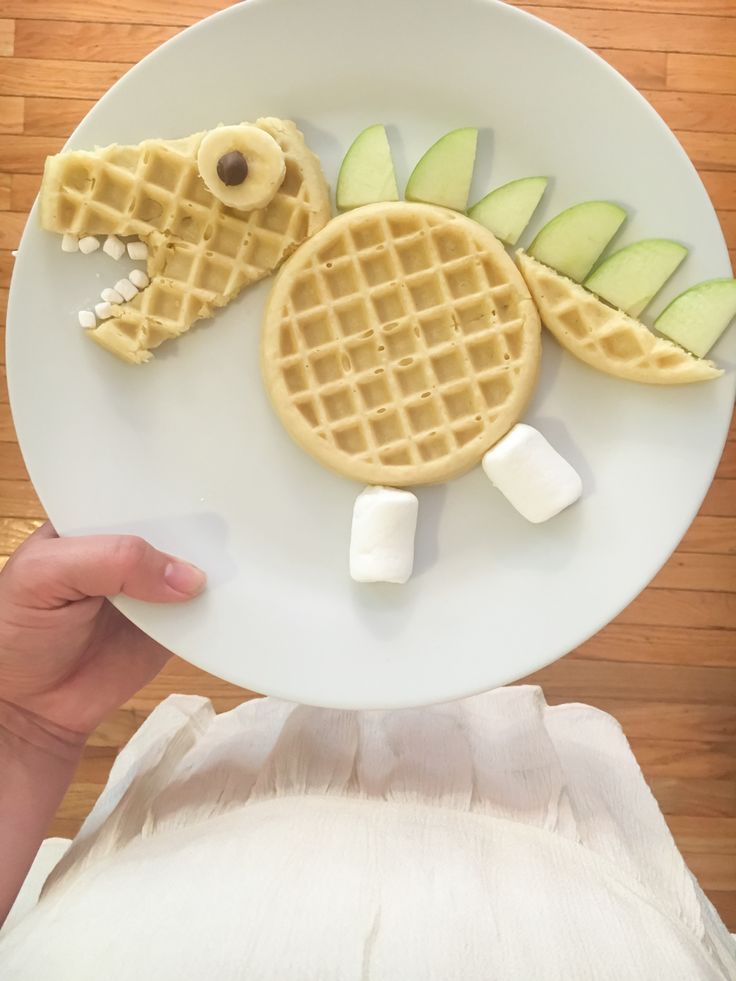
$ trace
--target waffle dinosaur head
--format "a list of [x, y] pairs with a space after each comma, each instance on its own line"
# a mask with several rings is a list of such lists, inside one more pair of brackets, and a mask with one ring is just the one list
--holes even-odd
[[186, 332], [196, 321], [210, 316], [216, 308], [223, 307], [246, 286], [270, 275], [293, 250], [327, 223], [331, 213], [327, 186], [317, 160], [292, 122], [266, 117], [253, 124], [281, 148], [283, 179], [274, 181], [270, 201], [250, 203], [251, 211], [233, 207], [211, 191], [216, 177], [202, 171], [205, 142], [217, 142], [218, 129], [177, 140], [148, 140], [133, 146], [113, 145], [91, 151], [68, 152], [47, 158], [40, 197], [41, 226], [47, 230], [79, 236], [96, 235], [136, 236], [148, 244], [148, 285], [131, 300], [112, 307], [112, 316], [87, 332], [91, 338], [126, 362], [141, 363], [152, 359], [151, 351], [164, 341]]

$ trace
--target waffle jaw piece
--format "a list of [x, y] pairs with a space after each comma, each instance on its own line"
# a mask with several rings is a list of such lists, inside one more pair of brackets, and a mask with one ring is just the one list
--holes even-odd
[[285, 155], [286, 171], [282, 185], [266, 208], [243, 213], [223, 205], [207, 190], [197, 171], [197, 154], [204, 132], [179, 140], [148, 140], [134, 146], [113, 145], [92, 152], [78, 151], [59, 154], [47, 160], [41, 192], [41, 224], [47, 230], [78, 235], [137, 235], [149, 245], [148, 270], [150, 284], [130, 302], [113, 307], [113, 317], [89, 332], [91, 338], [127, 362], [138, 363], [150, 360], [153, 347], [188, 330], [193, 323], [223, 306], [248, 285], [270, 274], [300, 243], [324, 226], [330, 217], [329, 192], [317, 160], [292, 122], [266, 117], [255, 123], [277, 140]]
[[534, 388], [538, 370], [541, 328], [537, 311], [512, 260], [490, 232], [460, 214], [429, 205], [400, 202], [364, 206], [338, 217], [299, 250], [281, 269], [273, 285], [265, 313], [261, 352], [264, 382], [278, 415], [293, 438], [320, 462], [342, 474], [365, 483], [403, 486], [448, 480], [477, 465], [486, 450], [518, 420]]
[[592, 367], [607, 374], [637, 382], [653, 384], [684, 384], [718, 378], [723, 372], [710, 361], [699, 359], [672, 342], [656, 335], [638, 321], [606, 304], [584, 288], [519, 250], [516, 255], [519, 267], [537, 306], [544, 325], [569, 352]]

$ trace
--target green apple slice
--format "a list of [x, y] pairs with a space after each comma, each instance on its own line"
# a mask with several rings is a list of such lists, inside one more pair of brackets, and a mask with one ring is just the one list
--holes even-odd
[[440, 205], [461, 212], [465, 212], [474, 166], [478, 132], [477, 128], [460, 128], [447, 133], [429, 148], [416, 165], [408, 180], [405, 194], [406, 200]]
[[544, 193], [548, 182], [547, 177], [529, 177], [512, 181], [493, 190], [469, 209], [468, 216], [482, 224], [498, 238], [509, 245], [514, 246], [528, 224]]
[[626, 211], [616, 204], [605, 201], [588, 201], [568, 208], [552, 219], [538, 233], [527, 252], [537, 260], [577, 282], [584, 280], [607, 245], [614, 236], [626, 218]]
[[391, 151], [385, 128], [382, 124], [375, 124], [365, 129], [358, 135], [349, 148], [341, 164], [336, 187], [336, 201], [338, 209], [347, 210], [368, 204], [386, 201], [397, 201], [399, 197]]
[[736, 279], [720, 278], [703, 282], [683, 292], [670, 303], [655, 321], [653, 328], [699, 357], [704, 357], [736, 315]]
[[606, 259], [588, 276], [583, 285], [614, 306], [635, 318], [641, 313], [687, 256], [688, 250], [677, 242], [664, 239], [649, 239], [636, 242], [619, 250]]

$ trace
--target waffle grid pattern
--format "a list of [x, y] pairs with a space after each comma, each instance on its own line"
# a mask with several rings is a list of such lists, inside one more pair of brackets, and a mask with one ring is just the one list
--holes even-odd
[[693, 382], [716, 377], [722, 373], [709, 361], [698, 359], [673, 343], [652, 333], [646, 326], [604, 302], [587, 290], [520, 251], [518, 255], [520, 267], [538, 307], [544, 324], [570, 352], [593, 367], [610, 374], [641, 382], [667, 384]]
[[[499, 245], [490, 250], [485, 231], [465, 218], [429, 206], [396, 204], [366, 207], [336, 220], [309, 244], [309, 256], [296, 255], [297, 272], [286, 266], [271, 298], [264, 344], [267, 383], [272, 391], [275, 378], [292, 409], [293, 434], [311, 451], [325, 443], [333, 467], [348, 475], [379, 482], [408, 483], [445, 479], [475, 464], [485, 450], [511, 427], [522, 411], [536, 374], [540, 323], [515, 281], [515, 268]], [[397, 469], [405, 468], [407, 480], [397, 479]]]
[[295, 126], [277, 121], [261, 120], [257, 123], [278, 141], [284, 151], [286, 172], [282, 185], [267, 207], [244, 214], [224, 205], [206, 189], [197, 169], [197, 153], [203, 134], [176, 141], [151, 140], [132, 147], [110, 146], [94, 153], [78, 152], [54, 157], [53, 184], [47, 186], [41, 215], [46, 228], [79, 235], [99, 234], [137, 235], [149, 244], [148, 274], [151, 284], [128, 303], [113, 308], [113, 318], [101, 324], [91, 333], [100, 343], [129, 360], [147, 360], [149, 349], [184, 332], [197, 320], [230, 301], [243, 287], [268, 275], [300, 243], [329, 220], [329, 203], [323, 178]]

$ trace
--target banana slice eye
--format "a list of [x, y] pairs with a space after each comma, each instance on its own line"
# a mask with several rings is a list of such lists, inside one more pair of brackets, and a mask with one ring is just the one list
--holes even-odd
[[280, 146], [268, 133], [256, 126], [244, 124], [236, 126], [221, 126], [206, 134], [199, 147], [197, 162], [200, 175], [210, 192], [226, 205], [244, 211], [265, 207], [273, 198], [283, 180], [285, 172], [284, 156]]

